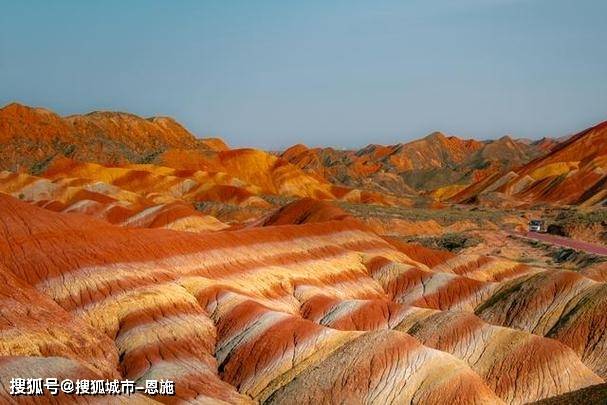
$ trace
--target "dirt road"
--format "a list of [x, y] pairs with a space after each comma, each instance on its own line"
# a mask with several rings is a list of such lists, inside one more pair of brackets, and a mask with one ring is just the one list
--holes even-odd
[[534, 232], [528, 232], [522, 235], [527, 238], [538, 240], [563, 247], [565, 247], [598, 255], [607, 256], [607, 247], [591, 243], [554, 235]]

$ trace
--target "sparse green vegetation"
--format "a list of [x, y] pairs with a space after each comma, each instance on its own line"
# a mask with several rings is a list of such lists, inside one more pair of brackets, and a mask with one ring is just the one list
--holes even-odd
[[454, 206], [441, 209], [410, 207], [387, 206], [368, 204], [358, 204], [346, 202], [341, 202], [337, 204], [347, 212], [355, 216], [365, 218], [373, 217], [384, 218], [393, 218], [414, 221], [421, 221], [434, 220], [442, 226], [447, 226], [460, 221], [471, 221], [481, 226], [489, 222], [499, 224], [506, 214], [504, 211], [500, 211], [481, 208], [474, 208]]
[[588, 211], [578, 208], [569, 208], [553, 210], [547, 214], [551, 223], [549, 226], [549, 233], [580, 239], [587, 240], [591, 242], [598, 242], [607, 243], [607, 208], [599, 207]]
[[[509, 236], [509, 238], [520, 241], [536, 249], [540, 249], [544, 251], [546, 256], [550, 258], [548, 264], [553, 265], [559, 268], [565, 268], [576, 271], [584, 268], [590, 265], [606, 261], [607, 258], [589, 253], [584, 252], [569, 248], [555, 246], [550, 244], [535, 240], [513, 236]], [[519, 260], [520, 262], [524, 262], [523, 260]]]
[[281, 207], [283, 206], [291, 203], [298, 199], [298, 197], [289, 196], [283, 195], [271, 195], [266, 194], [259, 196], [269, 203], [277, 207]]
[[235, 204], [226, 203], [218, 201], [200, 201], [194, 203], [195, 209], [205, 214], [213, 216], [225, 223], [234, 223], [244, 219], [259, 218], [271, 212], [271, 209], [256, 207], [245, 207]]
[[143, 156], [139, 159], [138, 158], [137, 163], [144, 164], [151, 164], [156, 162], [158, 157], [165, 151], [163, 150], [157, 150], [155, 151], [147, 154]]
[[480, 238], [472, 235], [461, 233], [448, 233], [440, 236], [422, 237], [418, 237], [408, 238], [407, 242], [417, 243], [423, 246], [434, 249], [445, 250], [452, 252], [458, 252], [466, 248], [475, 246], [482, 242]]
[[558, 264], [568, 263], [573, 264], [578, 268], [584, 268], [590, 265], [606, 261], [606, 257], [594, 255], [593, 254], [579, 251], [569, 248], [555, 248], [554, 246], [551, 250], [551, 255], [554, 262]]
[[564, 226], [575, 224], [578, 225], [589, 225], [607, 223], [607, 208], [598, 208], [590, 211], [583, 211], [576, 209], [572, 209], [560, 210], [554, 219], [556, 224]]
[[527, 280], [515, 280], [514, 283], [507, 284], [494, 293], [492, 296], [475, 309], [474, 313], [478, 315], [482, 314], [486, 310], [492, 307], [498, 303], [506, 299], [511, 295], [517, 292], [522, 289], [524, 282]]
[[535, 402], [536, 405], [556, 405], [579, 404], [603, 404], [607, 403], [607, 383], [596, 385], [563, 394], [550, 398]]
[[33, 164], [30, 169], [29, 172], [34, 175], [39, 175], [46, 171], [53, 159], [55, 158], [56, 154], [53, 154]]

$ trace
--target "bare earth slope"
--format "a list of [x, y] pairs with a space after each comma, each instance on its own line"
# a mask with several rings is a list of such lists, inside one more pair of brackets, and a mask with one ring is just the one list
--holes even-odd
[[607, 198], [607, 121], [581, 132], [556, 147], [543, 157], [536, 159], [519, 169], [503, 175], [497, 175], [483, 180], [465, 189], [453, 196], [452, 201], [467, 202], [491, 200], [492, 194], [499, 199], [510, 199], [516, 204], [548, 203], [580, 205], [599, 205], [604, 203]]
[[84, 115], [61, 117], [53, 112], [42, 108], [34, 108], [14, 103], [0, 109], [0, 142], [4, 147], [0, 154], [0, 168], [15, 171], [24, 169], [42, 170], [52, 157], [65, 155], [83, 161], [104, 163], [143, 162], [169, 148], [193, 148], [212, 149], [218, 146], [214, 140], [199, 140], [173, 119], [165, 117], [154, 117], [146, 119], [128, 113], [110, 112], [95, 112]]
[[[80, 214], [55, 213], [0, 194], [0, 254], [2, 258], [3, 296], [15, 303], [2, 306], [4, 323], [0, 337], [0, 381], [10, 379], [16, 367], [36, 376], [86, 375], [131, 378], [140, 383], [148, 378], [170, 378], [176, 381], [177, 396], [153, 398], [165, 402], [316, 402], [381, 403], [526, 403], [604, 382], [607, 366], [604, 304], [607, 294], [605, 284], [569, 272], [544, 270], [501, 261], [461, 256], [444, 256], [430, 267], [413, 259], [351, 218], [332, 219], [335, 214], [303, 202], [278, 216], [281, 223], [301, 223], [210, 233], [194, 233], [157, 229], [123, 228]], [[306, 224], [301, 217], [314, 214], [318, 220]], [[45, 326], [49, 319], [65, 319]], [[29, 302], [24, 296], [40, 296]]]

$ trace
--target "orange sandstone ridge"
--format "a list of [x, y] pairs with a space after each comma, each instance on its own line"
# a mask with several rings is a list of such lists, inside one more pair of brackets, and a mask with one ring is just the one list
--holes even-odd
[[[465, 403], [526, 403], [602, 383], [607, 375], [607, 334], [596, 334], [607, 326], [607, 285], [575, 273], [531, 267], [498, 259], [448, 255], [423, 261], [429, 250], [412, 251], [382, 239], [355, 220], [332, 213], [310, 201], [297, 204], [277, 216], [284, 225], [205, 233], [121, 227], [85, 215], [53, 212], [0, 194], [0, 252], [2, 259], [1, 307], [3, 323], [0, 350], [0, 380], [3, 388], [15, 373], [36, 377], [128, 378], [140, 382], [148, 378], [168, 378], [176, 381], [176, 396], [149, 398], [166, 402], [286, 403], [295, 401], [362, 402], [371, 396], [376, 402]], [[0, 395], [8, 401], [8, 393], [2, 388]], [[307, 222], [302, 216], [317, 217]]]
[[426, 137], [409, 143], [386, 146], [373, 144], [357, 151], [339, 150], [331, 148], [308, 148], [303, 145], [296, 145], [284, 151], [281, 156], [306, 171], [328, 179], [335, 183], [367, 188], [399, 194], [433, 190], [440, 187], [456, 185], [462, 187], [491, 175], [519, 166], [547, 152], [550, 147], [547, 140], [528, 142], [505, 137], [492, 141], [465, 140], [437, 132]]
[[564, 205], [603, 205], [607, 199], [607, 122], [604, 122], [577, 134], [555, 147], [546, 155], [536, 159], [516, 170], [507, 173], [492, 176], [461, 190], [451, 197], [454, 202], [485, 202], [491, 204], [501, 204], [505, 202], [514, 205], [541, 203], [550, 203]]
[[141, 118], [132, 114], [113, 112], [93, 112], [88, 114], [62, 117], [46, 109], [30, 107], [14, 103], [0, 109], [0, 142], [6, 146], [0, 156], [0, 162], [3, 169], [17, 170], [22, 169], [40, 169], [48, 159], [64, 155], [84, 161], [107, 163], [133, 162], [144, 161], [169, 148], [197, 148], [222, 150], [226, 148], [222, 141], [198, 139], [173, 119], [164, 117]]
[[[242, 192], [233, 184], [223, 192], [249, 195], [249, 186], [258, 187], [257, 195], [282, 195], [323, 199], [338, 199], [353, 202], [408, 205], [412, 196], [420, 192], [433, 200], [457, 202], [486, 202], [491, 204], [544, 203], [599, 205], [605, 199], [605, 123], [592, 128], [562, 142], [545, 138], [538, 141], [518, 140], [506, 136], [493, 141], [464, 140], [437, 132], [417, 141], [389, 146], [371, 145], [357, 151], [339, 150], [331, 148], [308, 148], [303, 145], [295, 145], [277, 156], [257, 149], [229, 149], [221, 139], [198, 139], [173, 119], [164, 117], [142, 118], [127, 113], [101, 112], [61, 117], [45, 109], [29, 107], [13, 103], [0, 109], [0, 140], [5, 147], [0, 152], [0, 168], [15, 172], [28, 172], [38, 175], [43, 174], [64, 157], [81, 162], [96, 163], [109, 167], [138, 164], [163, 166], [182, 171], [224, 173], [248, 186]], [[211, 192], [216, 196], [222, 192]]]
[[[144, 119], [128, 113], [97, 112], [63, 118], [47, 110], [11, 104], [0, 110], [0, 142], [6, 146], [0, 153], [0, 168], [15, 172], [26, 172], [56, 179], [60, 176], [85, 177], [92, 181], [98, 174], [98, 180], [106, 181], [109, 175], [113, 182], [117, 176], [143, 176], [148, 184], [157, 176], [167, 175], [184, 179], [204, 172], [220, 182], [214, 189], [204, 188], [210, 199], [244, 200], [255, 195], [281, 195], [322, 199], [338, 199], [357, 202], [362, 201], [383, 204], [400, 203], [405, 200], [374, 192], [335, 185], [321, 177], [309, 175], [285, 160], [267, 152], [255, 149], [240, 149], [230, 150], [224, 142], [216, 138], [208, 139], [198, 139], [173, 119], [164, 117]], [[77, 173], [68, 173], [77, 167]], [[64, 173], [60, 173], [65, 168], [70, 168]], [[95, 164], [103, 166], [96, 169]]]
[[[148, 379], [175, 380], [177, 395], [114, 397], [110, 400], [140, 403], [312, 403], [515, 404], [599, 395], [607, 377], [607, 272], [600, 262], [578, 272], [509, 260], [501, 256], [439, 251], [403, 242], [393, 232], [399, 218], [378, 225], [374, 210], [391, 215], [424, 199], [410, 180], [420, 175], [429, 185], [441, 178], [449, 184], [432, 190], [432, 199], [483, 203], [498, 194], [501, 201], [600, 204], [604, 199], [605, 123], [583, 132], [556, 146], [549, 140], [534, 142], [504, 138], [490, 142], [467, 141], [437, 133], [421, 140], [393, 146], [372, 145], [359, 151], [308, 148], [299, 144], [278, 155], [255, 149], [230, 149], [219, 139], [200, 140], [170, 118], [145, 119], [122, 113], [94, 113], [63, 118], [45, 110], [10, 104], [0, 112], [0, 234], [0, 403], [15, 401], [8, 391], [11, 377], [49, 378], [130, 379], [141, 385]], [[433, 219], [411, 223], [413, 234], [443, 229]], [[37, 397], [39, 403], [100, 400], [105, 397]], [[362, 222], [343, 210], [354, 205], [369, 215]], [[540, 148], [545, 155], [531, 160]]]

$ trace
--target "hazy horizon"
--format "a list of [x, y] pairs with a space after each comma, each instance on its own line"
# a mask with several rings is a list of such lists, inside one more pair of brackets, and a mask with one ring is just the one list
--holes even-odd
[[508, 135], [519, 138], [563, 137], [607, 119], [607, 28], [602, 21], [607, 12], [607, 4], [601, 1], [491, 0], [438, 1], [318, 2], [291, 4], [275, 1], [253, 2], [122, 2], [110, 1], [98, 5], [74, 1], [12, 3], [5, 5], [0, 21], [0, 105], [16, 102], [50, 109], [61, 115], [80, 114], [95, 110], [123, 111], [145, 117], [157, 115], [171, 116], [199, 137], [219, 136], [232, 146], [249, 146], [277, 150], [295, 144], [357, 148], [371, 143], [388, 144], [411, 141], [437, 131], [463, 138], [493, 139]]

